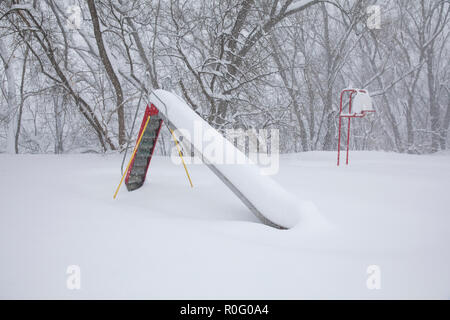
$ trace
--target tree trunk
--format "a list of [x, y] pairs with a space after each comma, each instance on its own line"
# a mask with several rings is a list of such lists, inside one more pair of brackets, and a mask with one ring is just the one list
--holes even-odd
[[6, 47], [2, 39], [0, 37], [0, 56], [3, 61], [4, 67], [5, 72], [8, 85], [7, 102], [8, 106], [7, 123], [8, 128], [7, 133], [7, 137], [6, 152], [10, 154], [15, 154], [15, 144], [16, 126], [17, 122], [16, 120], [17, 108], [16, 83], [14, 65], [15, 60], [14, 56], [10, 56], [7, 51]]
[[449, 132], [450, 122], [450, 89], [447, 94], [448, 99], [447, 102], [447, 108], [446, 112], [441, 129], [440, 139], [441, 149], [444, 150], [447, 148], [448, 130]]
[[437, 104], [435, 88], [434, 80], [433, 59], [433, 47], [431, 44], [427, 50], [427, 76], [428, 82], [429, 100], [429, 104], [431, 128], [431, 135], [432, 133], [431, 140], [432, 144], [431, 145], [431, 152], [437, 152], [439, 149], [439, 136], [440, 132], [439, 115], [439, 109]]
[[301, 144], [302, 146], [302, 151], [309, 151], [308, 144], [308, 139], [304, 121], [303, 121], [301, 109], [294, 88], [293, 90], [294, 82], [292, 78], [292, 83], [289, 82], [286, 72], [284, 71], [284, 67], [282, 63], [280, 55], [278, 51], [278, 45], [276, 41], [273, 37], [270, 37], [273, 53], [273, 57], [276, 64], [278, 68], [278, 71], [280, 75], [292, 102], [294, 111], [299, 127]]
[[329, 24], [328, 13], [325, 4], [321, 2], [321, 9], [323, 17], [324, 23], [324, 44], [326, 52], [326, 63], [327, 67], [326, 80], [326, 94], [324, 104], [324, 112], [326, 119], [326, 133], [324, 138], [323, 149], [329, 151], [333, 150], [336, 131], [335, 121], [336, 121], [335, 115], [333, 111], [333, 84], [332, 80], [333, 64], [333, 58], [330, 35], [329, 28]]
[[125, 130], [124, 107], [123, 92], [118, 78], [113, 68], [109, 58], [107, 54], [100, 29], [99, 20], [94, 0], [87, 0], [88, 5], [92, 21], [94, 33], [101, 60], [107, 74], [114, 88], [116, 95], [116, 102], [118, 118], [118, 135], [119, 145], [122, 146], [126, 143]]

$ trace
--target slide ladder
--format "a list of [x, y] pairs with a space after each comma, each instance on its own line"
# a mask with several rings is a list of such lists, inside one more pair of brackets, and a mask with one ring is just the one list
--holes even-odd
[[[138, 189], [144, 184], [149, 165], [152, 157], [163, 121], [159, 114], [159, 112], [153, 104], [151, 107], [147, 106], [145, 112], [140, 129], [137, 142], [139, 143], [135, 154], [131, 161], [125, 181], [128, 191], [132, 191]], [[141, 142], [138, 141], [142, 134]], [[148, 124], [146, 125], [148, 118], [150, 118]]]

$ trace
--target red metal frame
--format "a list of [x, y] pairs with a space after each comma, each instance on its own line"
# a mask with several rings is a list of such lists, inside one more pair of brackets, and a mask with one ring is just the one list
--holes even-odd
[[[159, 111], [152, 103], [150, 107], [147, 104], [145, 111], [137, 139], [141, 136], [143, 130], [148, 117], [154, 116], [158, 114], [160, 112]], [[156, 147], [156, 143], [158, 139], [160, 131], [161, 131], [162, 125], [163, 120], [160, 120], [160, 123], [158, 131], [155, 138], [155, 142], [152, 149], [151, 154], [147, 163], [146, 171], [144, 177], [144, 182], [146, 177], [148, 170], [149, 165], [155, 149]], [[125, 183], [128, 183], [128, 181], [131, 171], [133, 167], [135, 158], [133, 158], [130, 165], [125, 179]]]
[[[348, 118], [347, 144], [346, 159], [346, 165], [348, 165], [349, 155], [349, 150], [350, 128], [351, 118], [363, 118], [366, 114], [376, 112], [373, 110], [369, 110], [359, 113], [351, 114], [352, 108], [352, 101], [353, 95], [358, 92], [364, 93], [368, 92], [366, 90], [358, 89], [359, 90], [353, 89], [345, 89], [341, 92], [340, 97], [339, 122], [338, 150], [337, 161], [337, 166], [341, 165], [340, 164], [340, 154], [341, 138], [341, 134], [342, 118]], [[342, 114], [343, 104], [342, 105], [343, 100], [343, 96], [346, 92], [350, 92], [349, 101], [349, 110], [348, 114]]]

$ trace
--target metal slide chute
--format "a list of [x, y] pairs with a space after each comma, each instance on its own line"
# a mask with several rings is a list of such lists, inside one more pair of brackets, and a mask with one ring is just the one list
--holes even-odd
[[[150, 101], [159, 111], [160, 117], [164, 120], [171, 130], [179, 129], [189, 133], [189, 135], [183, 135], [183, 144], [188, 150], [193, 148], [196, 155], [200, 156], [205, 164], [244, 204], [247, 208], [265, 224], [280, 229], [287, 229], [296, 225], [300, 217], [300, 211], [299, 204], [295, 198], [268, 176], [262, 175], [259, 167], [251, 161], [229, 141], [213, 128], [181, 99], [177, 95], [161, 89], [154, 91], [150, 96]], [[226, 153], [235, 154], [237, 159], [242, 159], [237, 164], [219, 163], [204, 152], [205, 141], [209, 141], [212, 136], [216, 144], [211, 147], [224, 148]], [[204, 134], [199, 134], [199, 129]]]

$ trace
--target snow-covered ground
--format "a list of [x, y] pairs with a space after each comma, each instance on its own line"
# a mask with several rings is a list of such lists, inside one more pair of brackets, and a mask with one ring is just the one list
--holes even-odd
[[[311, 152], [282, 156], [279, 174], [274, 177], [280, 184], [300, 198], [313, 201], [333, 227], [308, 231], [300, 226], [285, 232], [260, 224], [247, 208], [203, 165], [193, 165], [189, 167], [195, 188], [190, 188], [182, 167], [173, 165], [169, 158], [157, 157], [153, 158], [147, 181], [143, 188], [129, 194], [124, 186], [115, 201], [111, 197], [120, 178], [121, 155], [73, 155], [56, 156], [42, 155], [0, 156], [0, 298], [145, 298], [232, 299], [373, 298], [450, 298], [450, 153], [427, 156], [419, 156], [377, 152], [351, 152], [351, 166], [335, 167], [335, 152]], [[78, 265], [81, 269], [81, 290], [68, 290], [66, 269], [69, 265]], [[369, 290], [366, 285], [367, 267], [376, 264], [381, 270], [381, 290]]]

